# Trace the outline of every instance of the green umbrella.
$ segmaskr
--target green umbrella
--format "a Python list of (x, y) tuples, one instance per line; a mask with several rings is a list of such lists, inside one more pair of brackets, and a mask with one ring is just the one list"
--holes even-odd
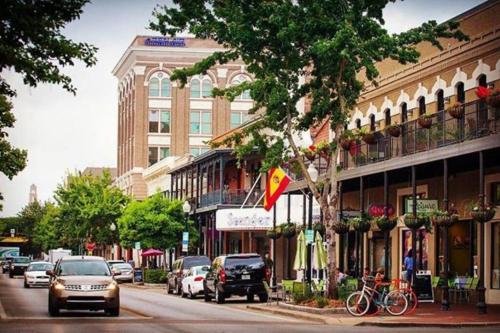
[(301, 231), (298, 236), (297, 239), (297, 245), (296, 254), (294, 262), (294, 267), (293, 265), (294, 270), (301, 270), (305, 269), (306, 261), (306, 243), (305, 236), (303, 231)]
[(313, 257), (313, 268), (317, 270), (319, 270), (323, 269), (327, 267), (327, 255), (323, 245), (323, 241), (321, 236), (319, 232), (316, 232), (315, 239), (315, 243)]

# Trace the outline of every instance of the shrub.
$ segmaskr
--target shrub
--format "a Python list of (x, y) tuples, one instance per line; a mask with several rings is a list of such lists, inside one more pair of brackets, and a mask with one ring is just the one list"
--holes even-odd
[(160, 269), (146, 269), (145, 272), (144, 282), (147, 283), (165, 283), (166, 281), (166, 273), (164, 270)]
[(329, 304), (329, 303), (328, 299), (324, 296), (317, 296), (316, 299), (317, 304), (319, 308), (323, 308)]
[(295, 304), (300, 304), (309, 301), (313, 299), (313, 297), (312, 293), (306, 290), (305, 292), (297, 292), (293, 293), (292, 297)]

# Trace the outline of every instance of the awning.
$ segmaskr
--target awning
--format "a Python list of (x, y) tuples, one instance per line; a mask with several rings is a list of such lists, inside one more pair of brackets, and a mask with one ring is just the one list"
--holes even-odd
[(2, 239), (0, 239), (0, 243), (18, 243), (16, 244), (24, 243), (28, 242), (29, 239), (24, 237), (18, 236), (14, 237), (5, 237)]

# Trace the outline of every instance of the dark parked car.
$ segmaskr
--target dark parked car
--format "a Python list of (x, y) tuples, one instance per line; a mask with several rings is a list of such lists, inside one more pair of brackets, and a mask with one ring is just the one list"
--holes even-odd
[(24, 275), (25, 270), (27, 269), (31, 261), (29, 257), (23, 257), (19, 256), (17, 257), (13, 257), (11, 263), (10, 261), (9, 270), (9, 277), (12, 278), (16, 275)]
[(225, 300), (233, 295), (246, 296), (249, 302), (253, 301), (255, 295), (258, 295), (260, 302), (267, 302), (268, 295), (265, 283), (270, 281), (270, 272), (265, 265), (263, 260), (259, 254), (235, 254), (233, 255), (221, 256), (216, 258), (213, 263), (210, 270), (207, 274), (204, 283), (204, 294), (206, 303), (214, 297), (217, 303), (223, 303)]
[(211, 264), (210, 259), (206, 256), (188, 256), (177, 259), (173, 264), (171, 270), (167, 275), (167, 293), (171, 293), (173, 292), (179, 295), (182, 293), (182, 280), (191, 267), (198, 266), (208, 266)]

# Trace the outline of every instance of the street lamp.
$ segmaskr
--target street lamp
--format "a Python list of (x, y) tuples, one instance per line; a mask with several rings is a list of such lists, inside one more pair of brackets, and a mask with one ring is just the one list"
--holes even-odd
[[(306, 278), (309, 285), (311, 282), (311, 269), (312, 257), (311, 252), (312, 248), (311, 243), (307, 243), (307, 265)], [(311, 162), (309, 165), (307, 170), (310, 177), (313, 182), (317, 182), (319, 175), (318, 171), (315, 167), (314, 163)], [(311, 191), (308, 195), (309, 199), (309, 208), (308, 225), (308, 229), (312, 229), (312, 204), (313, 196)]]
[(315, 182), (318, 180), (319, 175), (318, 171), (315, 167), (314, 163), (311, 162), (308, 167), (307, 171), (312, 181)]
[[(112, 246), (111, 250), (112, 258), (115, 259), (114, 256), (115, 252), (114, 243), (114, 235), (111, 235), (112, 241)], [(116, 225), (112, 222), (109, 227), (110, 231), (114, 233), (115, 230), (116, 232)]]
[[(186, 200), (183, 205), (182, 207), (183, 211), (185, 214), (185, 231), (189, 230), (188, 229), (188, 219), (189, 213), (191, 210), (191, 206), (187, 200)], [(181, 246), (183, 246), (182, 243)], [(184, 251), (187, 252), (187, 251), (188, 250)]]

